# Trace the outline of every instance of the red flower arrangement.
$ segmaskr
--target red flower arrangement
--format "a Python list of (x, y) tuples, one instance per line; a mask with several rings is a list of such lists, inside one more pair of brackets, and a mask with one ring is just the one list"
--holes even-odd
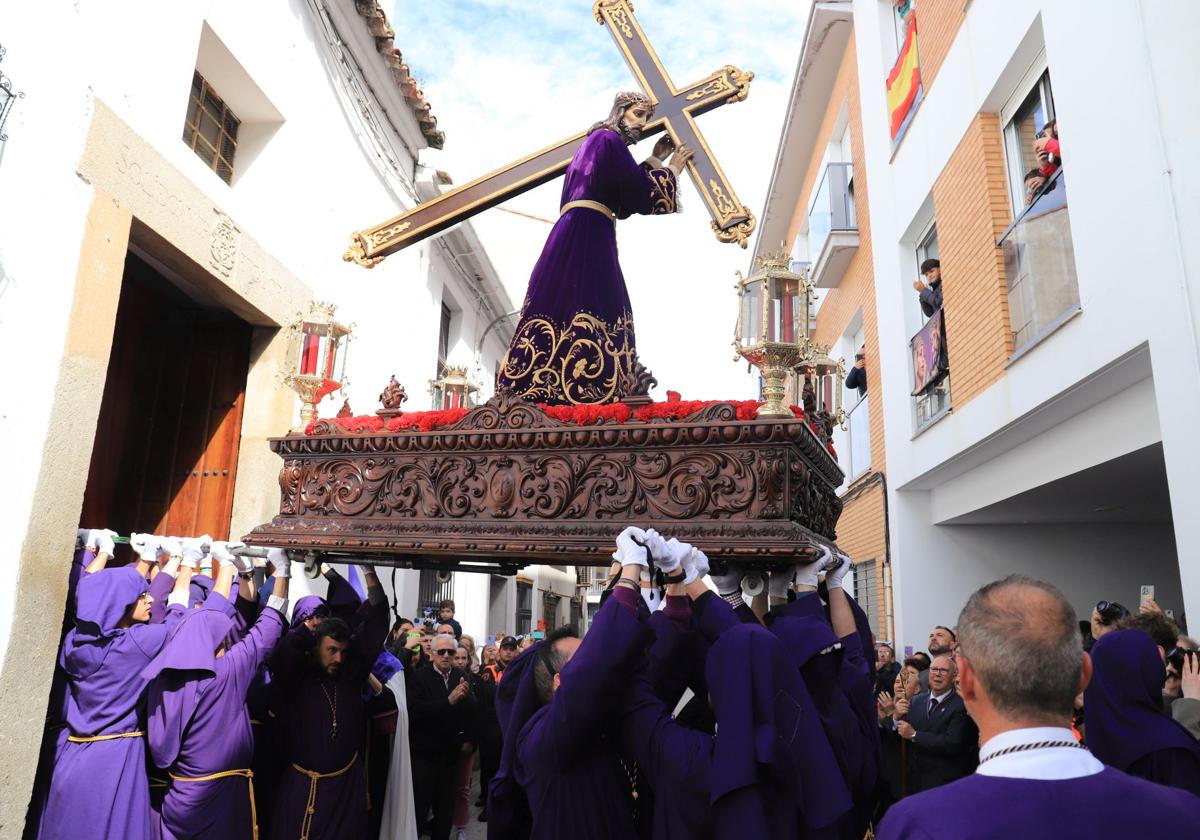
[[(708, 400), (676, 400), (646, 404), (635, 409), (623, 402), (601, 405), (537, 405), (547, 416), (559, 421), (584, 426), (605, 422), (624, 423), (633, 418), (645, 422), (658, 419), (674, 420), (685, 418), (709, 406), (722, 402), (728, 402), (735, 407), (737, 420), (747, 421), (756, 419), (758, 408), (764, 403), (754, 400), (732, 401)], [(443, 410), (416, 412), (405, 412), (387, 420), (376, 415), (328, 418), (327, 422), (332, 422), (345, 431), (358, 433), (387, 431), (396, 432), (413, 429), (423, 432), (445, 427), (457, 422), (469, 412), (469, 407)], [(824, 435), (812, 418), (807, 418), (801, 406), (790, 406), (794, 418), (807, 420), (807, 424), (819, 440)], [(305, 435), (312, 435), (316, 425), (316, 421), (305, 428)], [(826, 447), (836, 459), (836, 453), (831, 442)], [(327, 379), (321, 388), (333, 384), (336, 391), (337, 384)]]

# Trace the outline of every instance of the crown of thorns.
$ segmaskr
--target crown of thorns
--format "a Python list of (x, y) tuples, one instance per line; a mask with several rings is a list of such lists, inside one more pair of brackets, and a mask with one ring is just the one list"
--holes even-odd
[(626, 91), (617, 93), (614, 99), (614, 105), (627, 109), (634, 105), (641, 105), (651, 109), (653, 108), (653, 103), (651, 99), (643, 93), (635, 91)]

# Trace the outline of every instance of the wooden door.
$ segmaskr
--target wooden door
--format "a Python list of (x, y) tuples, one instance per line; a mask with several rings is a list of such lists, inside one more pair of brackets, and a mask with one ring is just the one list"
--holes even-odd
[(228, 539), (252, 328), (223, 310), (204, 308), (187, 299), (145, 263), (131, 254), (127, 261), (110, 362), (81, 520), (83, 527), (110, 527), (125, 535), (136, 530), (184, 537), (208, 533), (215, 539)]

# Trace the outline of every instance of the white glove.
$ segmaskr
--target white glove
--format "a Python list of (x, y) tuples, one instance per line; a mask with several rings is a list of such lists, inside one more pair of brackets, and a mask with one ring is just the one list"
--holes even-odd
[(744, 575), (742, 570), (731, 564), (727, 568), (726, 573), (721, 575), (711, 575), (711, 579), (717, 588), (718, 594), (725, 596), (741, 593), (741, 581)]
[(825, 566), (825, 581), (828, 589), (842, 588), (844, 579), (846, 574), (852, 565), (849, 557), (841, 552), (837, 552)]
[(274, 569), (273, 576), (280, 578), (290, 578), (290, 560), (285, 550), (278, 548), (271, 548), (268, 552), (268, 561)]
[(152, 564), (156, 563), (160, 548), (161, 538), (153, 534), (135, 533), (130, 536), (130, 544), (141, 561)]
[(219, 562), (233, 565), (239, 574), (247, 574), (253, 570), (252, 557), (234, 554), (232, 550), (244, 547), (244, 543), (235, 541), (214, 541), (211, 545), (211, 557)]
[(174, 538), (168, 538), (168, 540), (174, 539), (181, 545), (178, 553), (182, 554), (181, 566), (194, 569), (202, 565), (204, 561), (208, 559), (208, 567), (211, 571), (211, 558), (210, 553), (211, 537), (206, 535), (196, 538), (188, 538), (181, 540)]
[(648, 567), (646, 549), (634, 542), (635, 537), (644, 541), (647, 533), (642, 529), (634, 526), (628, 526), (616, 538), (617, 550), (613, 552), (612, 556), (614, 560), (623, 565), (633, 564)]
[(675, 537), (665, 542), (665, 552), (661, 555), (655, 552), (655, 558), (658, 568), (665, 574), (671, 574), (679, 570), (695, 549), (689, 544), (679, 542)]
[(769, 596), (774, 599), (787, 600), (787, 594), (791, 589), (791, 585), (796, 571), (794, 567), (778, 567), (771, 571), (769, 583)]
[(802, 585), (808, 585), (815, 588), (818, 583), (819, 574), (832, 557), (832, 553), (826, 546), (816, 546), (822, 552), (820, 556), (806, 562), (796, 564), (794, 582), (797, 586)]
[(108, 529), (93, 529), (88, 532), (87, 543), (88, 547), (96, 547), (96, 554), (106, 554), (112, 556), (115, 549), (114, 537), (116, 536), (116, 532)]
[[(668, 541), (654, 529), (650, 528), (645, 530), (645, 539), (646, 547), (654, 559), (657, 566), (662, 567), (661, 558), (666, 558), (669, 553)], [(663, 562), (670, 562), (668, 559)]]
[(689, 584), (709, 573), (709, 562), (707, 556), (701, 551), (691, 546), (691, 550), (687, 558), (683, 562), (683, 567), (685, 572), (684, 585)]

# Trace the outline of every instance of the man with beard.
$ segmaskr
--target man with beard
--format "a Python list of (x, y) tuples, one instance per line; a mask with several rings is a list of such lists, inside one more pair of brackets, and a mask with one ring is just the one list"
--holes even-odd
[[(550, 404), (599, 404), (613, 401), (620, 381), (636, 362), (634, 327), (629, 298), (617, 256), (615, 221), (636, 214), (669, 214), (677, 211), (676, 178), (694, 152), (684, 145), (676, 149), (670, 137), (659, 139), (650, 158), (639, 166), (626, 147), (640, 140), (642, 131), (653, 115), (653, 102), (641, 92), (618, 93), (608, 119), (594, 124), (566, 170), (559, 217), (532, 272), (520, 319), (497, 377), (498, 388), (508, 388), (525, 400)], [(668, 166), (660, 159), (674, 151)]]
[(929, 654), (933, 658), (944, 655), (952, 655), (957, 647), (957, 638), (953, 630), (947, 627), (938, 625), (931, 631), (928, 642)]
[(360, 606), (354, 632), (344, 620), (333, 616), (324, 618), (314, 631), (300, 622), (279, 643), (270, 661), (272, 694), (280, 745), (286, 764), (278, 785), (271, 827), (271, 837), (307, 840), (365, 837), (367, 829), (367, 807), (365, 775), (360, 751), (365, 741), (367, 713), (362, 691), (388, 631), (388, 602), (372, 566), (363, 566), (368, 599)]

